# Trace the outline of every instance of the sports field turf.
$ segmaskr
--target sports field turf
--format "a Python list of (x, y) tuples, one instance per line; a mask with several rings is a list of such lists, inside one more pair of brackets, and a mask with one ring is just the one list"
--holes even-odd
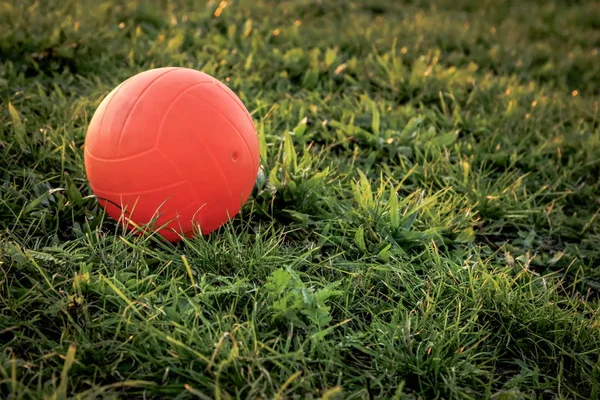
[[(204, 1), (9, 0), (0, 2), (0, 398), (19, 399), (113, 398), (418, 399), (597, 399), (600, 395), (600, 3), (592, 1), (362, 0), (276, 0)], [(153, 236), (139, 237), (126, 232), (103, 214), (86, 181), (82, 151), (87, 125), (98, 104), (115, 86), (137, 72), (164, 66), (193, 67), (215, 76), (237, 93), (251, 113), (260, 137), (263, 171), (251, 199), (234, 221), (213, 234), (173, 245)]]

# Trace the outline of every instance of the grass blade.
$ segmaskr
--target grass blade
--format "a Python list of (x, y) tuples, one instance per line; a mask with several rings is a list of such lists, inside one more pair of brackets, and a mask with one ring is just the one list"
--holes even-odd
[(28, 141), (26, 132), (25, 127), (16, 108), (9, 101), (8, 105), (8, 109), (12, 122), (13, 129), (15, 142), (17, 143), (21, 151), (25, 151), (28, 147)]

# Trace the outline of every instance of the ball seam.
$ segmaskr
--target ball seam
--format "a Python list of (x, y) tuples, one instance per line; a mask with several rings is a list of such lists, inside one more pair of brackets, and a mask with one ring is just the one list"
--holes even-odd
[(136, 107), (139, 103), (143, 97), (145, 93), (149, 90), (152, 85), (156, 83), (159, 79), (170, 73), (170, 72), (177, 71), (177, 68), (172, 68), (162, 73), (151, 81), (148, 84), (137, 97), (133, 105), (129, 111), (125, 120), (121, 128), (118, 138), (116, 149), (116, 155), (119, 156), (121, 143), (123, 138), (123, 134), (130, 120), (132, 114)]

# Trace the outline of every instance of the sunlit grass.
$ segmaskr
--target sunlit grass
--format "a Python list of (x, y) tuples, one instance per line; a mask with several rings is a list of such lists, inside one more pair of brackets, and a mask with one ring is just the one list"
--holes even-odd
[[(424, 2), (318, 1), (129, 2), (55, 1), (0, 4), (0, 397), (15, 398), (295, 398), (596, 398), (600, 396), (600, 240), (599, 165), (600, 10), (595, 2), (496, 2), (484, 5), (474, 0)], [(153, 235), (139, 236), (127, 232), (101, 212), (84, 176), (82, 147), (88, 121), (103, 97), (119, 83), (137, 72), (166, 65), (202, 69), (230, 86), (253, 114), (261, 145), (262, 173), (252, 196), (238, 217), (215, 233), (172, 245)]]

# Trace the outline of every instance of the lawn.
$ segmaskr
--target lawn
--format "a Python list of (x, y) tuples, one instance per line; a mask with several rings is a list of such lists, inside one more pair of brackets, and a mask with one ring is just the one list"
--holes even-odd
[[(208, 1), (8, 0), (0, 3), (0, 397), (9, 399), (124, 398), (227, 399), (231, 398), (416, 399), (599, 399), (600, 395), (600, 3), (592, 1), (362, 0), (270, 0)], [(142, 70), (167, 66), (193, 67), (216, 77), (236, 92), (253, 116), (261, 146), (262, 170), (251, 198), (236, 219), (212, 234), (171, 245), (154, 235), (135, 236), (104, 215), (86, 180), (82, 149), (89, 120), (102, 99), (119, 83)]]

